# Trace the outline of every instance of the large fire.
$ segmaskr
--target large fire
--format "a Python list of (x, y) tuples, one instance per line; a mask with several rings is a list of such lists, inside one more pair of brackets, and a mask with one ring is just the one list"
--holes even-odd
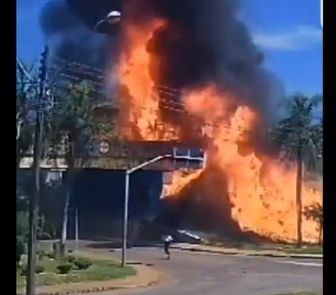
[(154, 62), (146, 50), (147, 43), (155, 29), (160, 26), (164, 26), (165, 22), (161, 20), (156, 20), (149, 26), (140, 30), (138, 26), (128, 25), (125, 31), (125, 40), (126, 45), (125, 52), (121, 59), (118, 70), (118, 73), (122, 84), (127, 86), (129, 95), (123, 96), (123, 100), (121, 103), (121, 114), (123, 133), (126, 138), (140, 140), (170, 140), (179, 138), (179, 132), (178, 128), (171, 126), (167, 123), (163, 124), (160, 115), (158, 94), (149, 72), (150, 65)]
[[(296, 237), (296, 222), (297, 218), (295, 197), (296, 187), (296, 168), (283, 167), (277, 160), (257, 156), (249, 141), (249, 134), (258, 119), (258, 114), (247, 106), (242, 105), (232, 108), (235, 102), (235, 98), (232, 94), (219, 91), (215, 85), (209, 85), (200, 89), (185, 89), (181, 100), (188, 115), (204, 126), (204, 132), (207, 139), (204, 144), (208, 155), (208, 164), (216, 166), (226, 180), (227, 187), (218, 187), (218, 192), (227, 190), (232, 204), (231, 217), (238, 222), (242, 230), (250, 230), (267, 237), (289, 241), (294, 241)], [(137, 140), (177, 140), (180, 136), (180, 126), (174, 126), (168, 122), (163, 122), (161, 115), (159, 101), (159, 94), (155, 92), (155, 85), (151, 77), (158, 69), (155, 65), (159, 57), (150, 55), (146, 49), (147, 43), (156, 28), (167, 25), (164, 21), (158, 20), (145, 27), (127, 25), (125, 31), (125, 54), (121, 57), (118, 71), (120, 82), (127, 86), (129, 95), (123, 97), (121, 105), (121, 113), (123, 120), (123, 133), (127, 138)], [(200, 176), (202, 171), (185, 173), (177, 170), (174, 175), (172, 184), (166, 188), (166, 195), (178, 197), (179, 192), (188, 184)], [(321, 203), (322, 187), (314, 188), (307, 183), (303, 187), (302, 199), (304, 207), (316, 202)], [(305, 241), (316, 241), (319, 233), (315, 222), (303, 219), (303, 236)], [(213, 189), (217, 184), (208, 183), (209, 188)], [(241, 146), (246, 147), (243, 153)]]

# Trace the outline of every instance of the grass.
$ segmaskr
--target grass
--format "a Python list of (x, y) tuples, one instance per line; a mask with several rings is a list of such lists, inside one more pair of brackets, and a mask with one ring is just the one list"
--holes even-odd
[(203, 243), (206, 245), (219, 247), (234, 248), (242, 250), (249, 250), (260, 251), (271, 250), (269, 251), (276, 250), (281, 251), (290, 254), (323, 254), (323, 247), (316, 245), (305, 245), (301, 248), (297, 248), (296, 245), (291, 244), (269, 243), (254, 243), (242, 241), (226, 240), (221, 240), (210, 240)]
[[(129, 276), (135, 275), (136, 271), (130, 266), (122, 267), (113, 262), (105, 260), (99, 260), (89, 259), (92, 261), (92, 265), (87, 269), (83, 270), (79, 270), (75, 268), (67, 274), (63, 275), (57, 273), (57, 265), (61, 263), (56, 260), (49, 259), (47, 256), (37, 263), (46, 267), (44, 272), (36, 275), (36, 282), (37, 286), (51, 286), (60, 284), (71, 283), (85, 282), (98, 281), (103, 281), (107, 280), (123, 278)], [(26, 276), (21, 275), (18, 270), (16, 275), (17, 281), (17, 289), (20, 290), (25, 287)]]
[(287, 253), (305, 254), (323, 254), (323, 247), (319, 246), (305, 246), (301, 248), (297, 248), (294, 246), (290, 246), (292, 247), (286, 247), (281, 250)]
[(305, 292), (295, 292), (293, 293), (279, 294), (276, 295), (322, 295), (323, 293), (322, 291), (316, 292), (311, 292), (313, 291), (307, 292), (307, 291)]

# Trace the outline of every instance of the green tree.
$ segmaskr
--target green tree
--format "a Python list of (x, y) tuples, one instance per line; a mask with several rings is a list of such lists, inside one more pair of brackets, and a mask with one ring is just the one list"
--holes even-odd
[(93, 89), (88, 82), (85, 81), (76, 85), (71, 84), (57, 93), (55, 93), (56, 103), (50, 118), (49, 129), (49, 138), (50, 152), (51, 156), (56, 156), (63, 153), (67, 162), (68, 170), (64, 181), (65, 187), (65, 198), (61, 231), (61, 237), (60, 246), (62, 257), (65, 253), (65, 244), (67, 237), (68, 214), (70, 202), (71, 189), (76, 172), (81, 168), (92, 151), (96, 136), (101, 135), (109, 131), (110, 127), (105, 124), (97, 123), (94, 119), (92, 110), (95, 104)]
[(313, 203), (315, 204), (305, 207), (305, 209), (304, 214), (306, 218), (312, 220), (317, 223), (319, 231), (318, 240), (318, 244), (320, 245), (322, 244), (323, 224), (323, 209), (322, 205), (318, 203)]
[(30, 112), (29, 101), (32, 100), (36, 92), (32, 84), (26, 81), (22, 72), (18, 72), (17, 76), (16, 97), (16, 166), (19, 167), (20, 160), (26, 153), (32, 145), (33, 141), (33, 130), (34, 126), (29, 119)]
[(297, 225), (297, 244), (299, 248), (302, 243), (302, 193), (303, 171), (303, 163), (308, 164), (308, 166), (315, 166), (316, 163), (322, 152), (322, 124), (314, 122), (314, 111), (315, 109), (321, 101), (321, 97), (317, 96), (311, 98), (300, 94), (296, 94), (289, 100), (287, 116), (282, 120), (278, 124), (272, 131), (272, 139), (279, 148), (281, 156), (296, 162), (297, 169), (296, 190)]

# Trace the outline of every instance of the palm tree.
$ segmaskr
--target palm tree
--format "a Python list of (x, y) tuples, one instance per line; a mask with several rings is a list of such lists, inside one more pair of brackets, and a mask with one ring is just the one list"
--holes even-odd
[(315, 166), (310, 163), (316, 163), (318, 158), (321, 154), (322, 150), (322, 126), (321, 122), (317, 123), (314, 122), (314, 110), (321, 101), (321, 97), (317, 96), (310, 98), (300, 94), (298, 94), (293, 96), (288, 105), (288, 114), (286, 118), (280, 121), (276, 127), (272, 131), (272, 138), (277, 144), (280, 149), (281, 154), (287, 158), (295, 161), (297, 169), (296, 186), (296, 199), (297, 221), (297, 246), (301, 248), (302, 240), (302, 191), (303, 169), (303, 164), (310, 164), (306, 166)]

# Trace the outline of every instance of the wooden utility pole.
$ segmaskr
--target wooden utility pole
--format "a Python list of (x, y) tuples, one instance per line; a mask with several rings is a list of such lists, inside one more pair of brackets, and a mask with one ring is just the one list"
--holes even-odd
[(38, 94), (36, 105), (36, 119), (35, 132), (34, 145), (33, 168), (33, 193), (30, 197), (29, 210), (29, 227), (28, 250), (28, 266), (26, 292), (27, 295), (35, 295), (35, 281), (36, 261), (37, 241), (36, 237), (38, 217), (38, 203), (40, 192), (40, 165), (42, 150), (43, 128), (44, 118), (43, 101), (44, 103), (45, 85), (47, 68), (46, 64), (48, 53), (48, 47), (46, 47), (42, 53), (39, 79), (40, 79)]

